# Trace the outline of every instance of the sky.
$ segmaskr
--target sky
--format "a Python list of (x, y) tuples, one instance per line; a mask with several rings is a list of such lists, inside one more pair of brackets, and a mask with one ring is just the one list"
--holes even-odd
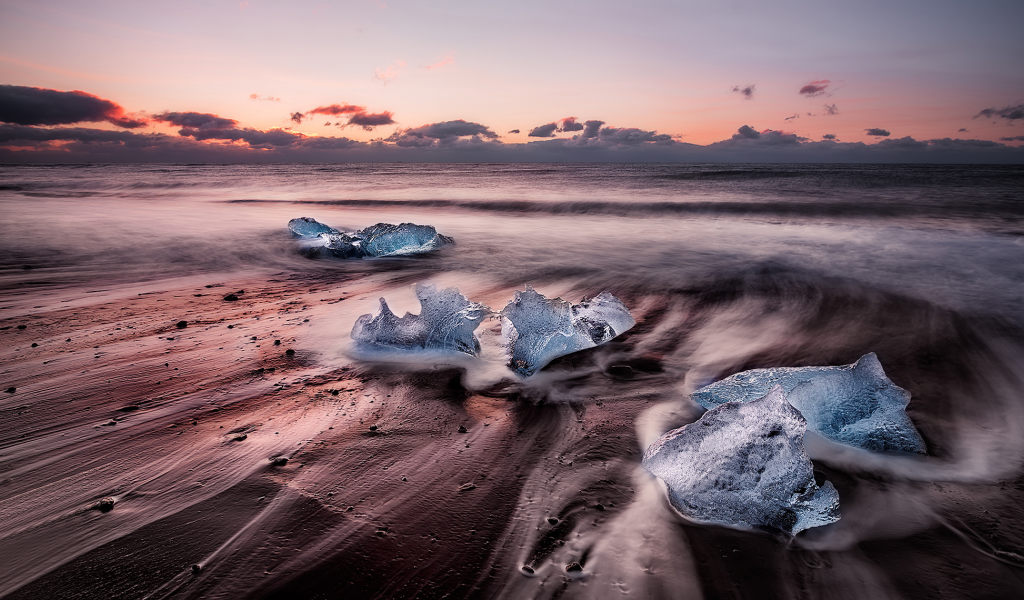
[(161, 2), (2, 0), (0, 14), (0, 161), (81, 160), (424, 160), (461, 158), (468, 160), (756, 160), (1024, 162), (1024, 1), (776, 1), (494, 2), (369, 0), (348, 2), (223, 0)]

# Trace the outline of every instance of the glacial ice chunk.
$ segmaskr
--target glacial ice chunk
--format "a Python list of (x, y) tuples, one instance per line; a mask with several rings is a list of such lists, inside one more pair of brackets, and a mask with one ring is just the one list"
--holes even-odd
[(490, 311), (485, 305), (471, 302), (455, 288), (447, 288), (440, 291), (433, 285), (416, 284), (416, 293), (421, 305), (420, 315), (407, 314), (400, 319), (389, 308), (384, 298), (380, 299), (380, 313), (375, 317), (370, 314), (361, 315), (355, 323), (351, 335), (352, 339), (360, 343), (406, 350), (428, 349), (454, 351), (476, 356), (480, 354), (480, 343), (473, 333)]
[(666, 433), (647, 449), (641, 462), (645, 469), (666, 483), (671, 504), (682, 514), (692, 520), (744, 528), (774, 528), (794, 535), (802, 530), (834, 522), (840, 519), (839, 495), (833, 485), (827, 481), (820, 487), (815, 482), (812, 464), (802, 445), (807, 423), (800, 413), (787, 402), (781, 386), (775, 386), (764, 397), (745, 403), (725, 403), (705, 413), (698, 421)]
[(379, 223), (358, 231), (350, 233), (340, 231), (318, 222), (308, 216), (290, 220), (288, 226), (294, 235), (304, 238), (303, 244), (309, 254), (316, 254), (322, 249), (337, 257), (352, 258), (414, 255), (431, 251), (456, 242), (450, 237), (438, 234), (433, 226), (404, 223), (397, 225), (385, 223)]
[(727, 402), (747, 402), (762, 396), (775, 385), (781, 385), (790, 404), (802, 413), (811, 430), (837, 442), (878, 452), (899, 452), (926, 453), (925, 443), (904, 409), (910, 401), (910, 393), (894, 384), (886, 375), (876, 355), (869, 352), (853, 364), (834, 367), (767, 368), (743, 371), (691, 393), (691, 398), (706, 408), (711, 409)]
[(359, 231), (355, 235), (363, 240), (362, 246), (368, 256), (395, 256), (416, 254), (428, 252), (455, 243), (452, 238), (438, 234), (433, 226), (418, 225), (411, 223), (404, 223), (397, 225), (385, 223), (379, 223)]
[(502, 310), (502, 336), (511, 369), (525, 377), (532, 375), (555, 358), (607, 342), (635, 325), (635, 321), (621, 301), (605, 290), (592, 300), (584, 299), (579, 305), (572, 305), (560, 298), (548, 299), (528, 286), (524, 292), (516, 291), (514, 299)]
[(339, 233), (337, 230), (321, 223), (310, 217), (300, 217), (292, 219), (288, 222), (288, 229), (295, 235), (301, 237), (314, 237), (324, 233)]

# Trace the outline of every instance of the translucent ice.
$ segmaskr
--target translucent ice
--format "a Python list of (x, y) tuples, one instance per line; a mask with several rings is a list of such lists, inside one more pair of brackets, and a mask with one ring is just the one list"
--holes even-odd
[(641, 462), (644, 468), (664, 481), (668, 488), (670, 502), (680, 513), (693, 520), (745, 528), (769, 527), (795, 535), (802, 530), (838, 521), (840, 517), (838, 492), (827, 480), (820, 488), (815, 481), (812, 463), (803, 449), (803, 438), (807, 424), (802, 415), (788, 403), (780, 386), (775, 386), (764, 397), (745, 403), (727, 403), (708, 411), (698, 421), (666, 433), (647, 449)]
[(381, 312), (375, 317), (370, 314), (363, 315), (357, 319), (351, 334), (352, 339), (365, 344), (409, 350), (426, 349), (455, 351), (476, 356), (480, 351), (480, 345), (473, 332), (490, 311), (486, 306), (468, 301), (456, 288), (448, 288), (438, 291), (435, 286), (417, 284), (416, 293), (421, 305), (421, 312), (418, 316), (408, 313), (400, 319), (389, 309), (384, 298), (380, 299)]
[(289, 220), (288, 228), (294, 235), (302, 237), (315, 237), (322, 233), (339, 233), (338, 231), (309, 217), (300, 217)]
[(337, 257), (351, 258), (413, 255), (428, 252), (454, 243), (454, 239), (437, 233), (434, 227), (409, 223), (396, 224), (380, 223), (352, 233), (342, 232), (318, 222), (308, 216), (290, 220), (288, 226), (293, 234), (305, 238), (304, 245), (310, 254), (316, 254), (322, 249)]
[(870, 352), (851, 365), (831, 367), (768, 368), (744, 371), (702, 388), (691, 394), (691, 398), (709, 410), (726, 402), (745, 402), (761, 397), (774, 385), (781, 385), (789, 402), (804, 416), (810, 429), (834, 441), (874, 451), (889, 452), (895, 451), (925, 453), (925, 443), (904, 410), (910, 400), (910, 394), (887, 378), (876, 355)]
[(455, 242), (452, 238), (438, 234), (433, 226), (416, 225), (412, 223), (404, 223), (397, 225), (379, 223), (356, 232), (355, 236), (362, 239), (362, 246), (368, 256), (396, 256), (422, 253), (431, 251)]
[(502, 336), (511, 369), (523, 376), (530, 376), (555, 358), (607, 342), (635, 325), (635, 321), (623, 303), (606, 290), (591, 300), (584, 299), (579, 305), (572, 305), (560, 298), (548, 299), (528, 286), (524, 292), (517, 291), (514, 298), (502, 311)]

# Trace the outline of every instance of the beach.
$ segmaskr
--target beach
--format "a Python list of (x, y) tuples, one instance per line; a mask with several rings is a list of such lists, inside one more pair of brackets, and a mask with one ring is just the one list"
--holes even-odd
[[(0, 241), (0, 454), (0, 598), (713, 598), (1010, 597), (1024, 595), (1024, 225), (1024, 178), (1020, 167), (697, 165), (154, 165), (2, 168)], [(792, 536), (689, 522), (671, 508), (662, 484), (639, 466), (644, 450), (664, 432), (697, 420), (704, 410), (687, 395), (730, 374), (752, 368), (848, 364), (875, 351), (889, 378), (913, 396), (907, 412), (928, 446), (925, 456), (874, 453), (811, 437), (805, 443), (815, 471), (839, 490), (842, 519)], [(608, 290), (626, 304), (638, 324), (606, 344), (559, 358), (529, 379), (516, 378), (502, 363), (499, 310), (526, 286), (573, 303)], [(495, 311), (477, 330), (483, 349), (480, 359), (365, 352), (348, 337), (359, 315), (376, 314), (382, 297), (397, 315), (420, 312), (413, 285), (451, 286)], [(351, 260), (306, 258), (284, 225), (302, 215), (350, 232), (380, 222), (430, 224), (457, 243), (422, 256)]]

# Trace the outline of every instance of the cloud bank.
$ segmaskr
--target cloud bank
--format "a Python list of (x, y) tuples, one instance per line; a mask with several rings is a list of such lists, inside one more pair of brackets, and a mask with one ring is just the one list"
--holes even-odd
[[(673, 136), (635, 127), (606, 126), (603, 120), (568, 117), (534, 128), (528, 143), (503, 143), (492, 129), (483, 124), (459, 119), (396, 129), (387, 137), (365, 142), (342, 137), (309, 135), (281, 128), (262, 130), (243, 126), (238, 120), (212, 113), (164, 111), (143, 119), (128, 116), (118, 104), (83, 92), (64, 92), (15, 86), (0, 86), (0, 162), (8, 163), (199, 162), (597, 162), (807, 162), (1005, 163), (1024, 164), (1024, 136), (1006, 136), (999, 141), (952, 139), (917, 140), (909, 136), (891, 139), (888, 129), (866, 128), (868, 135), (887, 138), (875, 143), (841, 142), (831, 133), (816, 142), (793, 133), (742, 125), (728, 138), (706, 145), (688, 144)], [(316, 115), (342, 119), (342, 124), (371, 128), (395, 123), (390, 112), (369, 113), (363, 106), (334, 103), (296, 114), (300, 120)], [(176, 134), (135, 132), (140, 123), (160, 123), (178, 128)], [(995, 117), (1014, 120), (1018, 106), (992, 110)], [(120, 128), (116, 130), (77, 126), (89, 122), (108, 123)], [(573, 135), (555, 137), (555, 132)]]

